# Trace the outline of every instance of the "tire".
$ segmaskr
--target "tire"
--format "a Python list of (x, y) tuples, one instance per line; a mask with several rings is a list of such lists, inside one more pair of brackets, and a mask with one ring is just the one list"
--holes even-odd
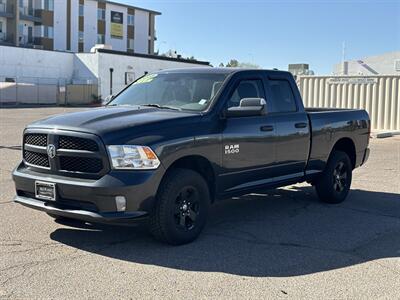
[(322, 175), (316, 182), (315, 186), (317, 194), (319, 198), (323, 202), (328, 203), (335, 204), (343, 202), (346, 198), (349, 192), (351, 184), (352, 178), (352, 164), (349, 157), (345, 152), (339, 151), (334, 150), (331, 155), (329, 159), (326, 167)]
[(166, 177), (162, 182), (159, 189), (154, 209), (150, 216), (150, 231), (157, 240), (173, 245), (179, 245), (189, 243), (196, 239), (203, 229), (206, 223), (210, 201), (210, 196), (208, 186), (206, 182), (202, 176), (196, 172), (186, 169), (175, 169), (168, 173)]

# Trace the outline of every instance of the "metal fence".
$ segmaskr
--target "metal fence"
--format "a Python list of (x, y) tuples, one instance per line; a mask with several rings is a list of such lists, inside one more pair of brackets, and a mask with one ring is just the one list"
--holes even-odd
[(0, 105), (21, 105), (85, 105), (93, 103), (97, 101), (98, 88), (98, 84), (72, 84), (65, 79), (23, 77), (13, 78), (2, 76), (0, 74)]
[(366, 109), (370, 116), (372, 129), (377, 130), (400, 130), (400, 76), (391, 76), (298, 76), (297, 81), (306, 107), (322, 107), (345, 108), (353, 108)]

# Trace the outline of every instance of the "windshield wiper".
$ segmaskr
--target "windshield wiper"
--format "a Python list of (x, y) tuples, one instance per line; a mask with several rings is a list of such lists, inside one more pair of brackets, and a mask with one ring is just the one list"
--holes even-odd
[(181, 109), (176, 107), (165, 106), (157, 104), (142, 104), (139, 106), (153, 107), (161, 109), (167, 109), (181, 111)]

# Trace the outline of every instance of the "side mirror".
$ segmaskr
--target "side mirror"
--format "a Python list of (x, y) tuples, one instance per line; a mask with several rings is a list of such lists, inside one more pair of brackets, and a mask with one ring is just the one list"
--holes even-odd
[(228, 117), (238, 117), (259, 116), (264, 115), (267, 113), (266, 108), (266, 103), (265, 99), (261, 98), (245, 98), (240, 101), (240, 105), (237, 107), (231, 107), (225, 112), (225, 116)]

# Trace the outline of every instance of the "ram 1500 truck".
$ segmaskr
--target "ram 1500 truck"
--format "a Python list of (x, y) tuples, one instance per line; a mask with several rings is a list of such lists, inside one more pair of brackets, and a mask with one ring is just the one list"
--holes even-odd
[(322, 201), (329, 203), (341, 203), (348, 194), (352, 179), (352, 171), (366, 162), (369, 152), (370, 120), (366, 111), (351, 109), (305, 109), (294, 79), (290, 73), (281, 71), (210, 68), (197, 68), (160, 71), (140, 78), (120, 92), (104, 107), (50, 117), (27, 126), (23, 136), (23, 160), (12, 173), (16, 188), (15, 201), (28, 207), (43, 211), (55, 218), (70, 218), (84, 221), (126, 225), (145, 220), (154, 236), (159, 240), (172, 244), (182, 244), (192, 241), (200, 234), (206, 222), (209, 206), (217, 200), (306, 181), (315, 186), (317, 194)]

